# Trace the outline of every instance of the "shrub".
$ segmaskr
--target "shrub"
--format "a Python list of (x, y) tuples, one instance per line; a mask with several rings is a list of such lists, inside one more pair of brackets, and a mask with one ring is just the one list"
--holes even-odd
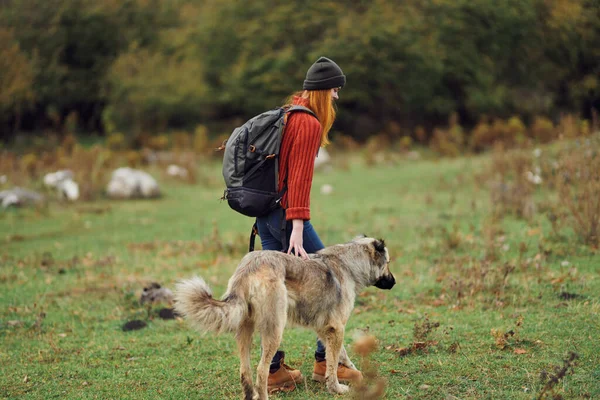
[(169, 138), (167, 135), (163, 134), (164, 135), (161, 135), (150, 137), (146, 144), (146, 146), (153, 150), (159, 151), (168, 149), (170, 143)]
[(25, 155), (22, 159), (22, 170), (27, 173), (30, 177), (34, 177), (37, 175), (38, 169), (38, 158), (35, 153), (30, 153)]
[(495, 213), (499, 216), (509, 214), (528, 219), (532, 217), (536, 210), (535, 204), (533, 200), (534, 187), (540, 183), (534, 178), (541, 179), (538, 174), (534, 174), (533, 161), (529, 152), (521, 150), (508, 153), (501, 147), (495, 150), (492, 160), (490, 174), (494, 177), (491, 183), (491, 200)]
[(427, 142), (427, 134), (425, 130), (422, 126), (418, 126), (415, 128), (414, 135), (414, 136), (419, 143), (424, 144)]
[(513, 115), (508, 121), (508, 129), (509, 133), (513, 140), (513, 144), (517, 144), (521, 143), (525, 140), (526, 136), (527, 130), (524, 124), (519, 117)]
[(410, 136), (404, 136), (398, 141), (398, 145), (402, 151), (409, 151), (412, 146), (412, 140)]
[(172, 145), (174, 149), (181, 150), (188, 150), (192, 144), (191, 136), (186, 132), (178, 131), (180, 132), (174, 132), (171, 136)]
[(440, 128), (434, 129), (432, 138), (430, 142), (430, 148), (442, 156), (456, 157), (460, 154), (461, 150), (461, 146), (453, 141), (453, 136), (451, 136), (449, 131), (444, 130)]
[(342, 150), (353, 151), (358, 149), (362, 146), (350, 136), (339, 133), (337, 133), (332, 141), (333, 147)]
[(600, 155), (598, 149), (600, 145), (600, 141), (597, 137), (588, 139), (590, 146), (580, 147), (563, 152), (558, 161), (558, 178), (557, 182), (559, 195), (559, 204), (568, 209), (571, 215), (571, 223), (575, 232), (584, 243), (597, 247), (600, 243)]
[(482, 151), (489, 147), (493, 144), (490, 139), (491, 135), (490, 126), (486, 120), (482, 119), (474, 128), (471, 133), (470, 142), (470, 147), (472, 150), (477, 152)]
[(453, 113), (449, 119), (449, 126), (447, 130), (439, 128), (434, 129), (432, 138), (430, 144), (431, 149), (443, 156), (447, 156), (454, 157), (460, 154), (464, 147), (465, 141), (465, 137), (463, 129), (459, 123), (457, 114)]
[(363, 154), (365, 162), (368, 166), (371, 166), (383, 163), (386, 159), (386, 150), (390, 148), (390, 142), (388, 137), (384, 134), (380, 134), (369, 137), (365, 145)]
[(124, 150), (126, 147), (126, 140), (125, 136), (121, 133), (112, 133), (107, 136), (106, 142), (106, 146), (111, 150)]
[(89, 201), (97, 198), (103, 191), (110, 176), (110, 172), (112, 157), (111, 153), (101, 146), (96, 145), (88, 149), (78, 145), (74, 147), (72, 155), (64, 161), (65, 167), (73, 171), (74, 175), (74, 180), (78, 183), (81, 200)]
[(143, 158), (141, 154), (136, 151), (132, 150), (127, 152), (125, 156), (128, 166), (133, 168), (139, 166), (141, 163)]
[(210, 149), (208, 143), (209, 143), (208, 134), (208, 130), (206, 126), (202, 125), (199, 125), (195, 128), (194, 133), (193, 144), (193, 148), (197, 154), (207, 154)]
[(542, 117), (536, 117), (532, 125), (531, 129), (531, 133), (534, 139), (542, 143), (546, 143), (551, 141), (557, 137), (554, 127), (553, 123), (549, 119)]

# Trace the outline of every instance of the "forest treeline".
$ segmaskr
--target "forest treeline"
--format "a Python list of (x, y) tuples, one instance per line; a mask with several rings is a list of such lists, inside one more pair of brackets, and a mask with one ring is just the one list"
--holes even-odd
[(17, 132), (41, 132), (50, 130), (63, 133), (154, 132), (193, 128), (199, 124), (226, 130), (231, 124), (278, 105), (290, 93), (301, 88), (306, 70), (321, 54), (336, 60), (347, 76), (347, 86), (340, 92), (339, 113), (336, 130), (360, 140), (376, 132), (397, 136), (411, 134), (418, 125), (428, 130), (456, 115), (462, 124), (473, 126), (484, 117), (507, 118), (516, 114), (526, 122), (539, 115), (553, 119), (566, 112), (589, 118), (600, 103), (600, 0), (345, 0), (341, 1), (139, 0), (0, 0), (0, 136), (7, 140)]

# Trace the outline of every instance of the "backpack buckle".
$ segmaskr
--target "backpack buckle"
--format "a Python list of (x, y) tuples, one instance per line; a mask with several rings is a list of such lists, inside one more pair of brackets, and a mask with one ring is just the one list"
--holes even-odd
[(253, 145), (249, 145), (248, 150), (253, 153), (256, 151), (256, 147)]
[(272, 159), (276, 157), (276, 154), (270, 154), (266, 156), (265, 159), (267, 160)]

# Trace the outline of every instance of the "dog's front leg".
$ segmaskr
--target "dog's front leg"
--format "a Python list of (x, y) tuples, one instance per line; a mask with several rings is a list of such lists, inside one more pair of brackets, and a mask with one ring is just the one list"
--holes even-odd
[(346, 385), (340, 384), (337, 376), (338, 362), (343, 343), (344, 331), (344, 326), (329, 326), (325, 335), (326, 339), (326, 370), (325, 379), (327, 388), (331, 393), (340, 394), (347, 393), (350, 388)]
[(341, 364), (351, 369), (356, 370), (358, 369), (355, 366), (349, 358), (346, 351), (345, 346), (342, 345), (340, 353), (339, 362)]

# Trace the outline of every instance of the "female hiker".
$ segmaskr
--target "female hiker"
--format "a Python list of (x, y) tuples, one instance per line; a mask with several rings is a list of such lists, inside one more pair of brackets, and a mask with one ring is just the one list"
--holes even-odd
[[(312, 183), (315, 159), (319, 148), (329, 144), (328, 135), (336, 116), (334, 101), (338, 99), (338, 92), (345, 84), (346, 78), (341, 69), (335, 62), (325, 57), (320, 57), (309, 69), (303, 84), (303, 90), (291, 95), (286, 105), (301, 105), (311, 110), (317, 117), (304, 112), (291, 113), (284, 129), (280, 151), (279, 168), (279, 192), (285, 190), (280, 207), (267, 215), (257, 219), (257, 226), (263, 250), (276, 250), (294, 254), (303, 258), (308, 258), (307, 253), (314, 253), (325, 247), (310, 222), (310, 192)], [(278, 351), (272, 360), (268, 382), (269, 391), (283, 390), (287, 391), (295, 389), (295, 383), (302, 380), (301, 372), (284, 364), (284, 351)], [(324, 381), (326, 365), (325, 358), (325, 346), (318, 340), (312, 379)], [(363, 378), (359, 371), (350, 369), (340, 364), (338, 368), (338, 380), (343, 381), (357, 381)]]

